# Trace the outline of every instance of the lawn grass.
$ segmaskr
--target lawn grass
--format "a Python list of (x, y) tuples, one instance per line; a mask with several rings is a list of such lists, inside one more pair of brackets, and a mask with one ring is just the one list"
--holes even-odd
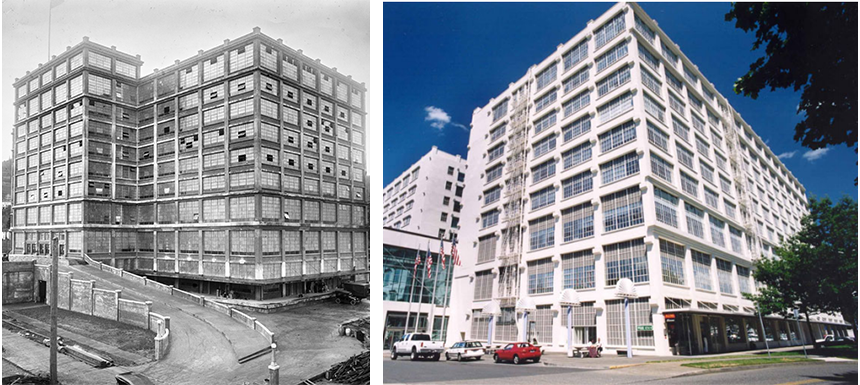
[[(833, 357), (849, 359), (858, 359), (857, 345), (839, 345), (837, 346), (830, 346), (817, 349), (807, 349), (808, 355), (813, 355), (827, 357)], [(798, 356), (803, 356), (803, 350), (794, 350), (796, 351), (782, 352), (772, 352), (771, 356), (785, 357)], [(764, 353), (757, 353), (759, 356), (768, 354), (766, 352)]]
[(743, 366), (756, 365), (766, 365), (788, 363), (818, 361), (801, 357), (775, 357), (771, 358), (761, 357), (759, 358), (735, 359), (687, 363), (681, 365), (681, 366), (705, 369), (712, 369)]
[(687, 358), (668, 360), (648, 361), (645, 363), (656, 363), (679, 362), (699, 361), (716, 360), (732, 359), (745, 358), (756, 358), (761, 356), (753, 354), (747, 354), (743, 355), (731, 355), (715, 357), (709, 357)]
[[(79, 334), (125, 351), (133, 353), (149, 358), (154, 358), (154, 332), (115, 321), (69, 311), (62, 309), (58, 309), (58, 326), (62, 329), (69, 330)], [(44, 306), (33, 308), (17, 310), (10, 314), (14, 319), (14, 314), (18, 313), (45, 323), (50, 323), (50, 307)], [(118, 365), (127, 365), (132, 364), (118, 357), (112, 357)], [(75, 341), (84, 346), (83, 341)]]

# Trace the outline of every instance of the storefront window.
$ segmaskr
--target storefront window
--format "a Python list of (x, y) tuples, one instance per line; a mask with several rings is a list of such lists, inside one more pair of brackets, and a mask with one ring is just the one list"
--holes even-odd
[(740, 319), (733, 317), (728, 317), (725, 319), (726, 333), (728, 344), (741, 343), (745, 342), (744, 337), (742, 331), (741, 323)]

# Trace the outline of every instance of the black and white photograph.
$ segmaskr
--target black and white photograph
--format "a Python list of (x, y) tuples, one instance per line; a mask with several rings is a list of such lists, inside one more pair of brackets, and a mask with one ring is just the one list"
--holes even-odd
[(369, 173), (370, 1), (178, 1), (12, 0), (3, 2), (2, 58), (3, 264), (3, 384), (366, 384), (370, 382), (370, 202)]

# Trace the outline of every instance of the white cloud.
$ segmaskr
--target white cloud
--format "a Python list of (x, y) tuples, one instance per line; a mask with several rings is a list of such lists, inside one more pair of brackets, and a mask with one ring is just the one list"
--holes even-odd
[(790, 159), (792, 158), (796, 155), (798, 151), (792, 151), (790, 152), (786, 152), (778, 155), (778, 158), (781, 159)]
[(801, 156), (805, 159), (811, 162), (816, 160), (824, 156), (829, 152), (830, 148), (820, 148), (822, 149), (810, 150), (807, 151)]
[(468, 132), (468, 129), (465, 125), (454, 122), (452, 122), (450, 115), (442, 109), (434, 106), (429, 106), (424, 108), (427, 114), (425, 117), (425, 121), (429, 121), (431, 127), (435, 128), (441, 131), (449, 124), (453, 126), (459, 127)]

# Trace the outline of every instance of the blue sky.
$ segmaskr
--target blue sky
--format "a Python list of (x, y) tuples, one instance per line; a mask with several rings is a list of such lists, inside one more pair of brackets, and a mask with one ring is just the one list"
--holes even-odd
[[(588, 20), (596, 18), (611, 7), (613, 3), (392, 3), (384, 3), (384, 155), (383, 185), (387, 184), (435, 145), (448, 153), (467, 155), (468, 129), (473, 109), (487, 104), (489, 99), (504, 91), (509, 83), (522, 77), (528, 68), (554, 52), (558, 44), (565, 42), (585, 27)], [(805, 185), (808, 194), (837, 198), (847, 194), (857, 201), (857, 189), (854, 185), (857, 157), (852, 148), (841, 146), (814, 153), (793, 141), (794, 125), (803, 118), (795, 114), (801, 92), (781, 90), (773, 92), (762, 91), (757, 100), (733, 94), (732, 83), (748, 71), (749, 64), (762, 55), (750, 51), (754, 36), (736, 28), (723, 18), (730, 8), (729, 3), (641, 3), (642, 7), (660, 26), (717, 89), (767, 143), (775, 154), (781, 154), (786, 167)]]

